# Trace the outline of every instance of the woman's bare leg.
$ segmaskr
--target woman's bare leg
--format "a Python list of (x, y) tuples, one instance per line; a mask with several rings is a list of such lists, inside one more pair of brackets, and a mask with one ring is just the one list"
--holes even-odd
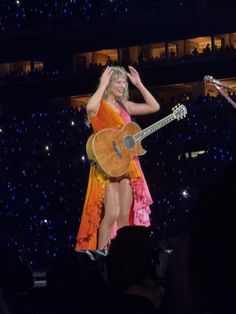
[(120, 208), (119, 205), (119, 182), (111, 182), (107, 187), (105, 195), (104, 204), (105, 213), (100, 225), (98, 239), (98, 249), (103, 249), (107, 246), (112, 230), (112, 228), (119, 215)]
[(119, 196), (120, 210), (117, 222), (118, 229), (123, 227), (129, 225), (129, 218), (130, 210), (132, 203), (133, 199), (133, 195), (132, 188), (130, 184), (130, 180), (126, 178), (124, 179), (122, 179), (119, 184)]

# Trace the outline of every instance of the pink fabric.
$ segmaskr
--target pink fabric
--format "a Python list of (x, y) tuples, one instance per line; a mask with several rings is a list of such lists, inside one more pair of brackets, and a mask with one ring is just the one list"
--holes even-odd
[(120, 108), (120, 116), (125, 123), (127, 123), (131, 121), (131, 118), (129, 114), (122, 108)]
[(149, 216), (151, 212), (149, 207), (153, 202), (153, 201), (150, 194), (149, 189), (144, 176), (138, 158), (137, 159), (137, 164), (139, 168), (141, 174), (141, 178), (135, 180), (131, 180), (131, 184), (133, 191), (134, 200), (133, 209), (133, 224), (136, 225), (140, 225), (149, 226), (150, 224), (150, 220)]

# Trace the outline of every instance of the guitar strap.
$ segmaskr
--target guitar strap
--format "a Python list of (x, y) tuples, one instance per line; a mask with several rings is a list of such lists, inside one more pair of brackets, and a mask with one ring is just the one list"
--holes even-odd
[(118, 101), (116, 102), (119, 104), (122, 109), (124, 109), (129, 115), (129, 113), (126, 108), (124, 104), (122, 103), (124, 102)]

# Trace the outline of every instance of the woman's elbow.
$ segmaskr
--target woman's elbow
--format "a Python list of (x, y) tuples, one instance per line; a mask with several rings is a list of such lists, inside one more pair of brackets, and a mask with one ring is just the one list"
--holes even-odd
[(157, 102), (153, 105), (152, 110), (153, 113), (159, 111), (160, 109), (160, 104)]

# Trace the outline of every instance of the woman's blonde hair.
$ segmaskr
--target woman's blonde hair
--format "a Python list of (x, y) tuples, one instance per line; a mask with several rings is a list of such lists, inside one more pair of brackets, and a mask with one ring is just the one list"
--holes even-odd
[(126, 81), (124, 92), (122, 96), (117, 99), (119, 101), (122, 103), (123, 103), (128, 100), (129, 96), (128, 85), (127, 77), (127, 73), (124, 67), (116, 66), (111, 66), (112, 71), (113, 71), (108, 85), (103, 94), (103, 96), (102, 98), (106, 100), (108, 97), (110, 93), (111, 84), (115, 81), (117, 81), (120, 77), (124, 77)]

